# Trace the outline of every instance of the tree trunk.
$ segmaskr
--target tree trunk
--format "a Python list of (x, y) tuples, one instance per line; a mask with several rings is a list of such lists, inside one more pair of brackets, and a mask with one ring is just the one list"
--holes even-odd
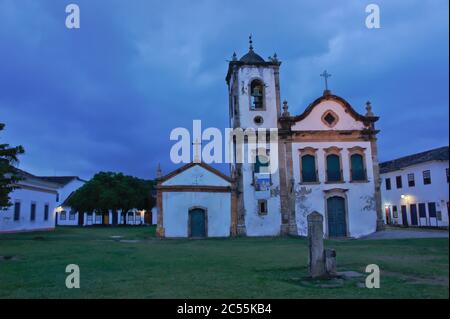
[(122, 209), (123, 221), (123, 225), (127, 225), (127, 212), (124, 213)]
[(78, 212), (78, 226), (83, 226), (84, 218), (84, 213), (82, 213)]

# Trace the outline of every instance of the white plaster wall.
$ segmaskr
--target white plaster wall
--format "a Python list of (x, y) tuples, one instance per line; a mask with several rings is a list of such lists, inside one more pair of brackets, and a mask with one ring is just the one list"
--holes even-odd
[(165, 186), (182, 185), (186, 186), (189, 185), (203, 185), (226, 186), (230, 186), (230, 182), (229, 182), (213, 173), (198, 165), (195, 165), (175, 176), (169, 179), (161, 184)]
[(227, 237), (230, 235), (231, 217), (231, 193), (188, 192), (163, 192), (163, 225), (166, 237), (188, 237), (188, 219), (189, 209), (194, 206), (201, 206), (207, 209), (208, 219), (208, 237)]
[[(239, 104), (241, 128), (245, 129), (250, 127), (263, 128), (278, 128), (277, 116), (276, 99), (275, 77), (273, 68), (250, 66), (244, 66), (239, 69), (238, 77), (239, 93)], [(249, 84), (255, 79), (261, 79), (265, 85), (265, 111), (254, 111), (250, 110), (250, 93)], [(263, 124), (258, 126), (254, 123), (254, 118), (259, 115), (264, 119)]]
[[(58, 226), (78, 226), (78, 213), (75, 213), (75, 219), (70, 221), (69, 217), (70, 207), (65, 207), (66, 213), (66, 220), (62, 220), (60, 217), (60, 211), (55, 215), (58, 216)], [(127, 225), (140, 225), (144, 224), (144, 213), (142, 212), (136, 217), (137, 210), (133, 210), (133, 219), (129, 222), (127, 218)], [(90, 226), (99, 224), (103, 224), (102, 221), (98, 222), (96, 220), (96, 216), (101, 216), (101, 214), (92, 213), (92, 221), (88, 221), (87, 213), (83, 213), (83, 226)], [(109, 225), (113, 225), (113, 213), (111, 210), (109, 213)], [(122, 224), (120, 211), (116, 212), (117, 216), (118, 224), (120, 225)]]
[(151, 211), (152, 211), (152, 225), (157, 225), (157, 211), (158, 211), (156, 206), (154, 207), (153, 207)]
[[(46, 193), (46, 192), (24, 189), (15, 189), (10, 195), (11, 201), (13, 204), (16, 200), (20, 201), (21, 205), (20, 219), (18, 221), (14, 221), (14, 205), (10, 207), (5, 211), (0, 211), (0, 232), (24, 231), (28, 231), (44, 229), (51, 229), (55, 228), (54, 210), (56, 202), (56, 194)], [(36, 202), (36, 214), (35, 221), (30, 221), (31, 207), (31, 203)], [(44, 205), (49, 203), (49, 216), (47, 221), (44, 220)]]
[[(348, 209), (348, 216), (347, 220), (348, 226), (349, 236), (357, 238), (376, 231), (376, 209), (374, 201), (374, 187), (373, 168), (371, 156), (370, 142), (362, 142), (318, 142), (296, 143), (292, 143), (293, 165), (293, 173), (296, 187), (296, 212), (297, 224), (299, 235), (307, 236), (307, 222), (306, 218), (308, 214), (314, 211), (321, 213), (324, 217), (324, 229), (327, 236), (328, 231), (328, 227), (326, 215), (326, 209), (325, 190), (336, 188), (349, 189), (346, 193)], [(306, 185), (300, 185), (301, 180), (300, 175), (300, 154), (299, 150), (306, 147), (312, 147), (317, 149), (317, 167), (320, 184)], [(326, 166), (324, 149), (332, 146), (342, 148), (341, 154), (343, 175), (344, 183), (326, 184)], [(348, 153), (348, 149), (356, 146), (365, 148), (365, 157), (368, 182), (362, 183), (350, 183), (350, 162)]]
[[(293, 131), (312, 130), (361, 130), (365, 128), (364, 124), (360, 121), (356, 121), (350, 114), (346, 113), (346, 109), (339, 103), (335, 101), (329, 100), (325, 100), (320, 103), (314, 107), (310, 114), (304, 119), (296, 123), (292, 128)], [(339, 118), (337, 124), (332, 128), (329, 127), (322, 122), (322, 115), (328, 110), (332, 110)]]
[(76, 191), (79, 188), (85, 184), (85, 182), (75, 179), (60, 188), (59, 189), (58, 191), (59, 195), (59, 201), (57, 204), (58, 206), (62, 204), (72, 192)]
[[(71, 208), (69, 207), (61, 207), (55, 209), (55, 215), (57, 219), (57, 225), (60, 226), (77, 226), (78, 224), (78, 213), (76, 213), (74, 214), (74, 218), (72, 221), (70, 218), (70, 214)], [(61, 212), (62, 210), (66, 211), (66, 219), (62, 219), (61, 216)]]
[(268, 210), (267, 215), (258, 215), (258, 198), (255, 190), (252, 184), (253, 182), (253, 164), (242, 164), (243, 174), (244, 200), (246, 231), (247, 229), (247, 236), (276, 236), (280, 234), (281, 220), (281, 206), (279, 192), (279, 177), (278, 170), (276, 174), (272, 174), (272, 184), (271, 189), (274, 190), (269, 198), (265, 198), (267, 201), (267, 208)]
[[(403, 223), (401, 211), (401, 205), (407, 205), (407, 212), (408, 224), (411, 225), (410, 204), (425, 203), (427, 219), (429, 215), (428, 208), (428, 202), (436, 202), (436, 211), (441, 211), (442, 215), (442, 221), (438, 221), (438, 226), (449, 226), (449, 221), (447, 203), (449, 200), (449, 185), (446, 178), (446, 168), (449, 168), (449, 161), (433, 161), (410, 166), (398, 171), (381, 174), (382, 182), (381, 188), (382, 196), (382, 203), (383, 217), (386, 223), (385, 207), (390, 207), (392, 216), (392, 206), (396, 204), (398, 212), (398, 219), (395, 221), (399, 224)], [(427, 185), (423, 185), (423, 171), (431, 170), (431, 184)], [(415, 187), (409, 187), (407, 177), (409, 173), (414, 173), (415, 177)], [(402, 188), (397, 190), (396, 186), (396, 176), (402, 176)], [(391, 178), (391, 190), (386, 190), (386, 178)], [(430, 220), (421, 219), (421, 226), (426, 226), (430, 224)], [(436, 227), (436, 219), (431, 219), (431, 225)], [(401, 195), (406, 195), (407, 197), (401, 199)]]
[(58, 189), (59, 196), (59, 200), (56, 204), (55, 215), (57, 219), (57, 224), (61, 226), (78, 226), (78, 214), (76, 211), (74, 220), (70, 220), (70, 214), (71, 208), (67, 206), (62, 207), (62, 209), (66, 211), (66, 219), (64, 220), (59, 217), (61, 217), (59, 213), (56, 213), (56, 210), (61, 210), (61, 208), (57, 209), (59, 208), (70, 195), (73, 192), (85, 184), (86, 182), (75, 179), (64, 185)]

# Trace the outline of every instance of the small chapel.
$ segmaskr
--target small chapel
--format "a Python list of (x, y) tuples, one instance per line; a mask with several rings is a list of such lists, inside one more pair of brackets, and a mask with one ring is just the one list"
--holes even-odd
[[(238, 60), (236, 53), (229, 62), (226, 80), (229, 98), (229, 118), (232, 128), (278, 128), (278, 142), (276, 148), (265, 150), (266, 154), (254, 153), (254, 161), (246, 163), (231, 162), (230, 167), (231, 177), (200, 161), (187, 164), (164, 176), (159, 168), (157, 182), (157, 236), (162, 237), (183, 237), (190, 238), (244, 236), (307, 236), (307, 216), (315, 211), (324, 216), (324, 236), (328, 238), (357, 238), (371, 233), (383, 227), (381, 207), (380, 180), (377, 153), (377, 131), (375, 124), (379, 118), (373, 114), (370, 102), (366, 104), (365, 114), (361, 114), (346, 100), (330, 91), (327, 84), (328, 72), (322, 73), (326, 86), (324, 92), (308, 105), (301, 114), (291, 116), (287, 101), (282, 102), (279, 75), (281, 63), (276, 54), (266, 60), (256, 53), (250, 36), (248, 52)], [(266, 169), (274, 155), (278, 161), (276, 171)]]

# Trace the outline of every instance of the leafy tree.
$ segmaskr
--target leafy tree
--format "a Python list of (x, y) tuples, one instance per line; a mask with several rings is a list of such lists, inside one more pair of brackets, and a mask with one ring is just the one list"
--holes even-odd
[[(68, 204), (77, 211), (91, 213), (95, 212), (103, 215), (103, 222), (110, 210), (113, 212), (112, 224), (118, 224), (116, 212), (120, 210), (123, 216), (124, 224), (126, 224), (126, 214), (130, 209), (150, 210), (154, 204), (154, 200), (151, 195), (153, 186), (153, 182), (140, 179), (120, 173), (106, 172), (99, 172), (89, 181), (75, 192), (68, 200)], [(78, 224), (82, 226), (83, 220), (83, 214), (80, 212)]]
[[(15, 188), (13, 184), (18, 182), (20, 179), (14, 166), (18, 161), (18, 156), (24, 153), (24, 148), (21, 146), (12, 147), (8, 144), (0, 144), (0, 210), (3, 210), (11, 206), (9, 195)], [(0, 123), (0, 132), (5, 128), (5, 124)]]

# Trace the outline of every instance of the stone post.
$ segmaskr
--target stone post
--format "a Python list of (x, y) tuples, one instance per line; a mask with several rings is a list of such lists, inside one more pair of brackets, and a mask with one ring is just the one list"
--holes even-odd
[(307, 216), (308, 230), (309, 259), (309, 273), (312, 278), (314, 278), (326, 276), (324, 253), (323, 234), (324, 236), (323, 227), (323, 216), (315, 211)]

